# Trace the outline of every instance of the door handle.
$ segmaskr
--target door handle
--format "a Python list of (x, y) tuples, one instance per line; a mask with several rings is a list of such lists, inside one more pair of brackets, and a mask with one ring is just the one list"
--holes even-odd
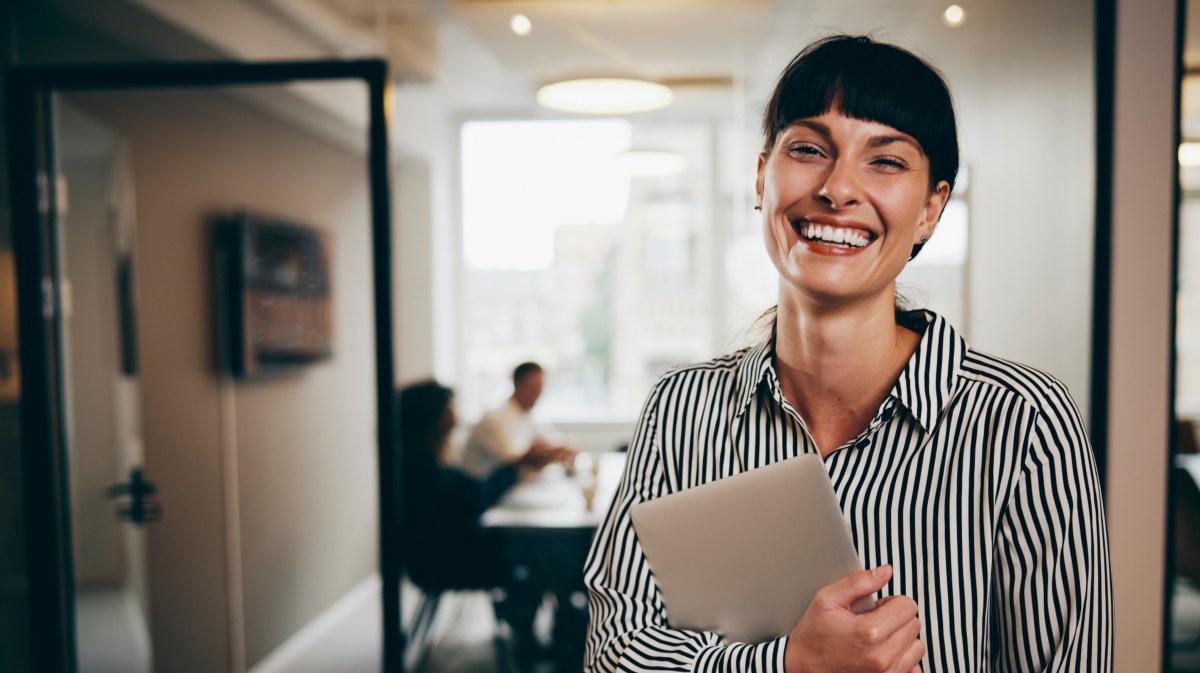
[(123, 520), (128, 521), (138, 526), (142, 526), (145, 522), (158, 520), (162, 514), (162, 508), (160, 502), (148, 496), (156, 495), (156, 485), (144, 479), (143, 473), (140, 468), (131, 468), (130, 473), (130, 480), (126, 483), (113, 485), (107, 489), (106, 493), (110, 499), (119, 499), (128, 497), (128, 501), (118, 503), (117, 517)]

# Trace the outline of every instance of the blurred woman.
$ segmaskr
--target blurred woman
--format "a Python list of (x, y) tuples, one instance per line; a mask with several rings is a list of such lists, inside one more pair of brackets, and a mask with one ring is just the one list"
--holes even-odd
[(403, 495), (406, 538), (404, 542), (408, 572), (414, 583), (425, 588), (488, 588), (509, 586), (511, 577), (500, 534), (481, 527), (479, 518), (518, 481), (521, 472), (539, 470), (547, 464), (568, 458), (562, 451), (543, 445), (536, 445), (514, 462), (500, 465), (484, 478), (475, 478), (460, 470), (446, 465), (450, 436), (457, 422), (452, 390), (432, 380), (401, 388), (398, 395), (404, 482)]

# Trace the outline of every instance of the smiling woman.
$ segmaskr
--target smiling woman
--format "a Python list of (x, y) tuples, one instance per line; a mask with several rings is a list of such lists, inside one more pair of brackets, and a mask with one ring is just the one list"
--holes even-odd
[[(1105, 522), (1095, 462), (1077, 410), (1064, 385), (1044, 372), (973, 350), (942, 316), (926, 311), (900, 311), (894, 307), (896, 278), (936, 229), (958, 171), (957, 131), (949, 92), (935, 69), (907, 51), (863, 37), (837, 36), (817, 42), (799, 54), (785, 70), (766, 109), (756, 187), (766, 247), (778, 273), (779, 304), (770, 336), (756, 346), (666, 374), (651, 391), (630, 447), (629, 468), (584, 569), (593, 602), (587, 665), (589, 671), (889, 671), (1070, 670), (1111, 671), (1112, 607)], [(793, 630), (763, 643), (727, 643), (718, 635), (674, 628), (631, 523), (629, 509), (641, 502), (799, 455), (822, 456), (865, 569), (826, 586), (809, 605), (799, 605)], [(867, 595), (879, 598), (875, 611), (856, 615), (850, 606)]]
[(929, 161), (915, 139), (881, 123), (852, 118), (839, 110), (788, 125), (777, 137), (771, 150), (759, 158), (758, 206), (763, 212), (768, 252), (786, 284), (781, 287), (781, 302), (791, 299), (793, 291), (807, 297), (862, 299), (891, 291), (881, 299), (890, 306), (896, 278), (915, 250), (931, 236), (950, 192), (949, 180), (941, 179), (931, 190)]

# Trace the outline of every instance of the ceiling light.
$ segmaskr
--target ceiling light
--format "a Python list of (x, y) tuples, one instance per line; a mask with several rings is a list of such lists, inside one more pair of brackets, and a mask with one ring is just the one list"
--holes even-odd
[(1180, 165), (1184, 167), (1191, 167), (1200, 166), (1200, 142), (1183, 142), (1178, 149), (1178, 160)]
[(631, 177), (662, 177), (680, 174), (687, 168), (687, 162), (681, 155), (672, 152), (652, 150), (630, 150), (611, 157), (610, 162), (617, 169)]
[(960, 6), (955, 4), (947, 7), (943, 14), (943, 23), (949, 27), (959, 27), (965, 22), (966, 18), (965, 10)]
[(670, 88), (664, 85), (643, 80), (620, 78), (583, 78), (562, 81), (545, 85), (537, 92), (537, 100), (543, 106), (552, 110), (588, 114), (626, 114), (664, 108), (673, 101), (673, 93)]
[(517, 13), (510, 20), (510, 29), (517, 35), (523, 37), (529, 35), (532, 29), (532, 24), (530, 20), (526, 15)]

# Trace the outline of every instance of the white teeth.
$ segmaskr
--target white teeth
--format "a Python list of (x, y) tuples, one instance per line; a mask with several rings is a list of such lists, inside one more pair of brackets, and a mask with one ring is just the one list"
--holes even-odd
[(810, 240), (818, 240), (828, 243), (839, 244), (859, 248), (864, 247), (870, 243), (870, 237), (857, 231), (840, 227), (836, 228), (829, 225), (808, 224), (800, 228), (800, 232), (803, 237)]

